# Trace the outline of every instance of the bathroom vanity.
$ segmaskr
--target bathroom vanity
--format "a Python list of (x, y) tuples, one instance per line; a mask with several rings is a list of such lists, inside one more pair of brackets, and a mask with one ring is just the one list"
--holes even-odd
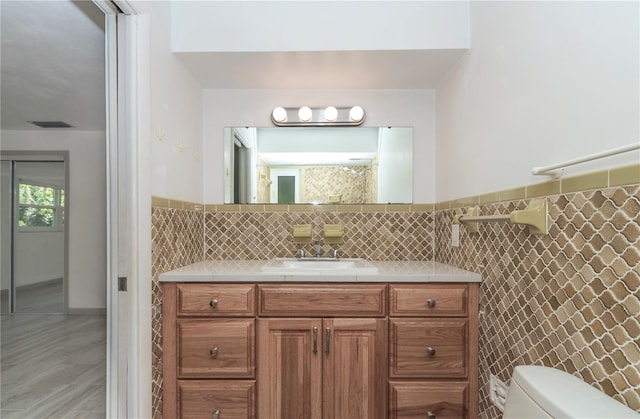
[(160, 275), (163, 292), (163, 417), (231, 419), (242, 418), (276, 419), (287, 418), (430, 418), (447, 417), (476, 418), (478, 413), (478, 291), (480, 275), (433, 262), (372, 262), (378, 273), (275, 273), (263, 268), (267, 261), (205, 261)]

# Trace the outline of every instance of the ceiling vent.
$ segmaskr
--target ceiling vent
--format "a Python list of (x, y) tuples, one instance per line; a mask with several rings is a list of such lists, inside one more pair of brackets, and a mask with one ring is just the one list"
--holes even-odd
[(39, 127), (44, 128), (70, 128), (73, 126), (63, 121), (31, 121), (31, 123)]

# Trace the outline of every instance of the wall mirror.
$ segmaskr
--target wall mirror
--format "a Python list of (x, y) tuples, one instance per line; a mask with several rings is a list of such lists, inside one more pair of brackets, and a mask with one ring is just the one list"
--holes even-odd
[(224, 162), (225, 178), (224, 185), (225, 203), (291, 204), (296, 203), (329, 204), (412, 203), (413, 179), (413, 127), (230, 127), (224, 129)]

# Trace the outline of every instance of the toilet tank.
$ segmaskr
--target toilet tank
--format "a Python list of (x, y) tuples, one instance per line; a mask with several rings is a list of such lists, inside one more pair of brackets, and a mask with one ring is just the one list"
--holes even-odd
[(615, 419), (632, 418), (640, 418), (640, 414), (634, 411), (574, 376), (556, 369), (540, 366), (517, 366), (514, 371), (507, 396), (503, 419), (584, 418)]

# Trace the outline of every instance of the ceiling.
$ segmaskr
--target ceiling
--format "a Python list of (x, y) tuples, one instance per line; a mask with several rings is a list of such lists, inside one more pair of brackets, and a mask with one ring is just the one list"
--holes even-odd
[[(90, 1), (26, 1), (4, 0), (0, 2), (1, 23), (1, 128), (7, 130), (40, 130), (29, 121), (63, 121), (73, 125), (72, 129), (105, 130), (104, 14)], [(420, 89), (433, 88), (467, 50), (408, 50), (402, 51), (273, 52), (181, 53), (176, 55), (204, 88), (217, 89)]]
[(65, 121), (76, 129), (89, 130), (105, 130), (105, 83), (104, 14), (90, 1), (1, 1), (0, 5), (1, 21), (1, 80), (1, 129), (6, 130), (41, 130), (28, 121)]

